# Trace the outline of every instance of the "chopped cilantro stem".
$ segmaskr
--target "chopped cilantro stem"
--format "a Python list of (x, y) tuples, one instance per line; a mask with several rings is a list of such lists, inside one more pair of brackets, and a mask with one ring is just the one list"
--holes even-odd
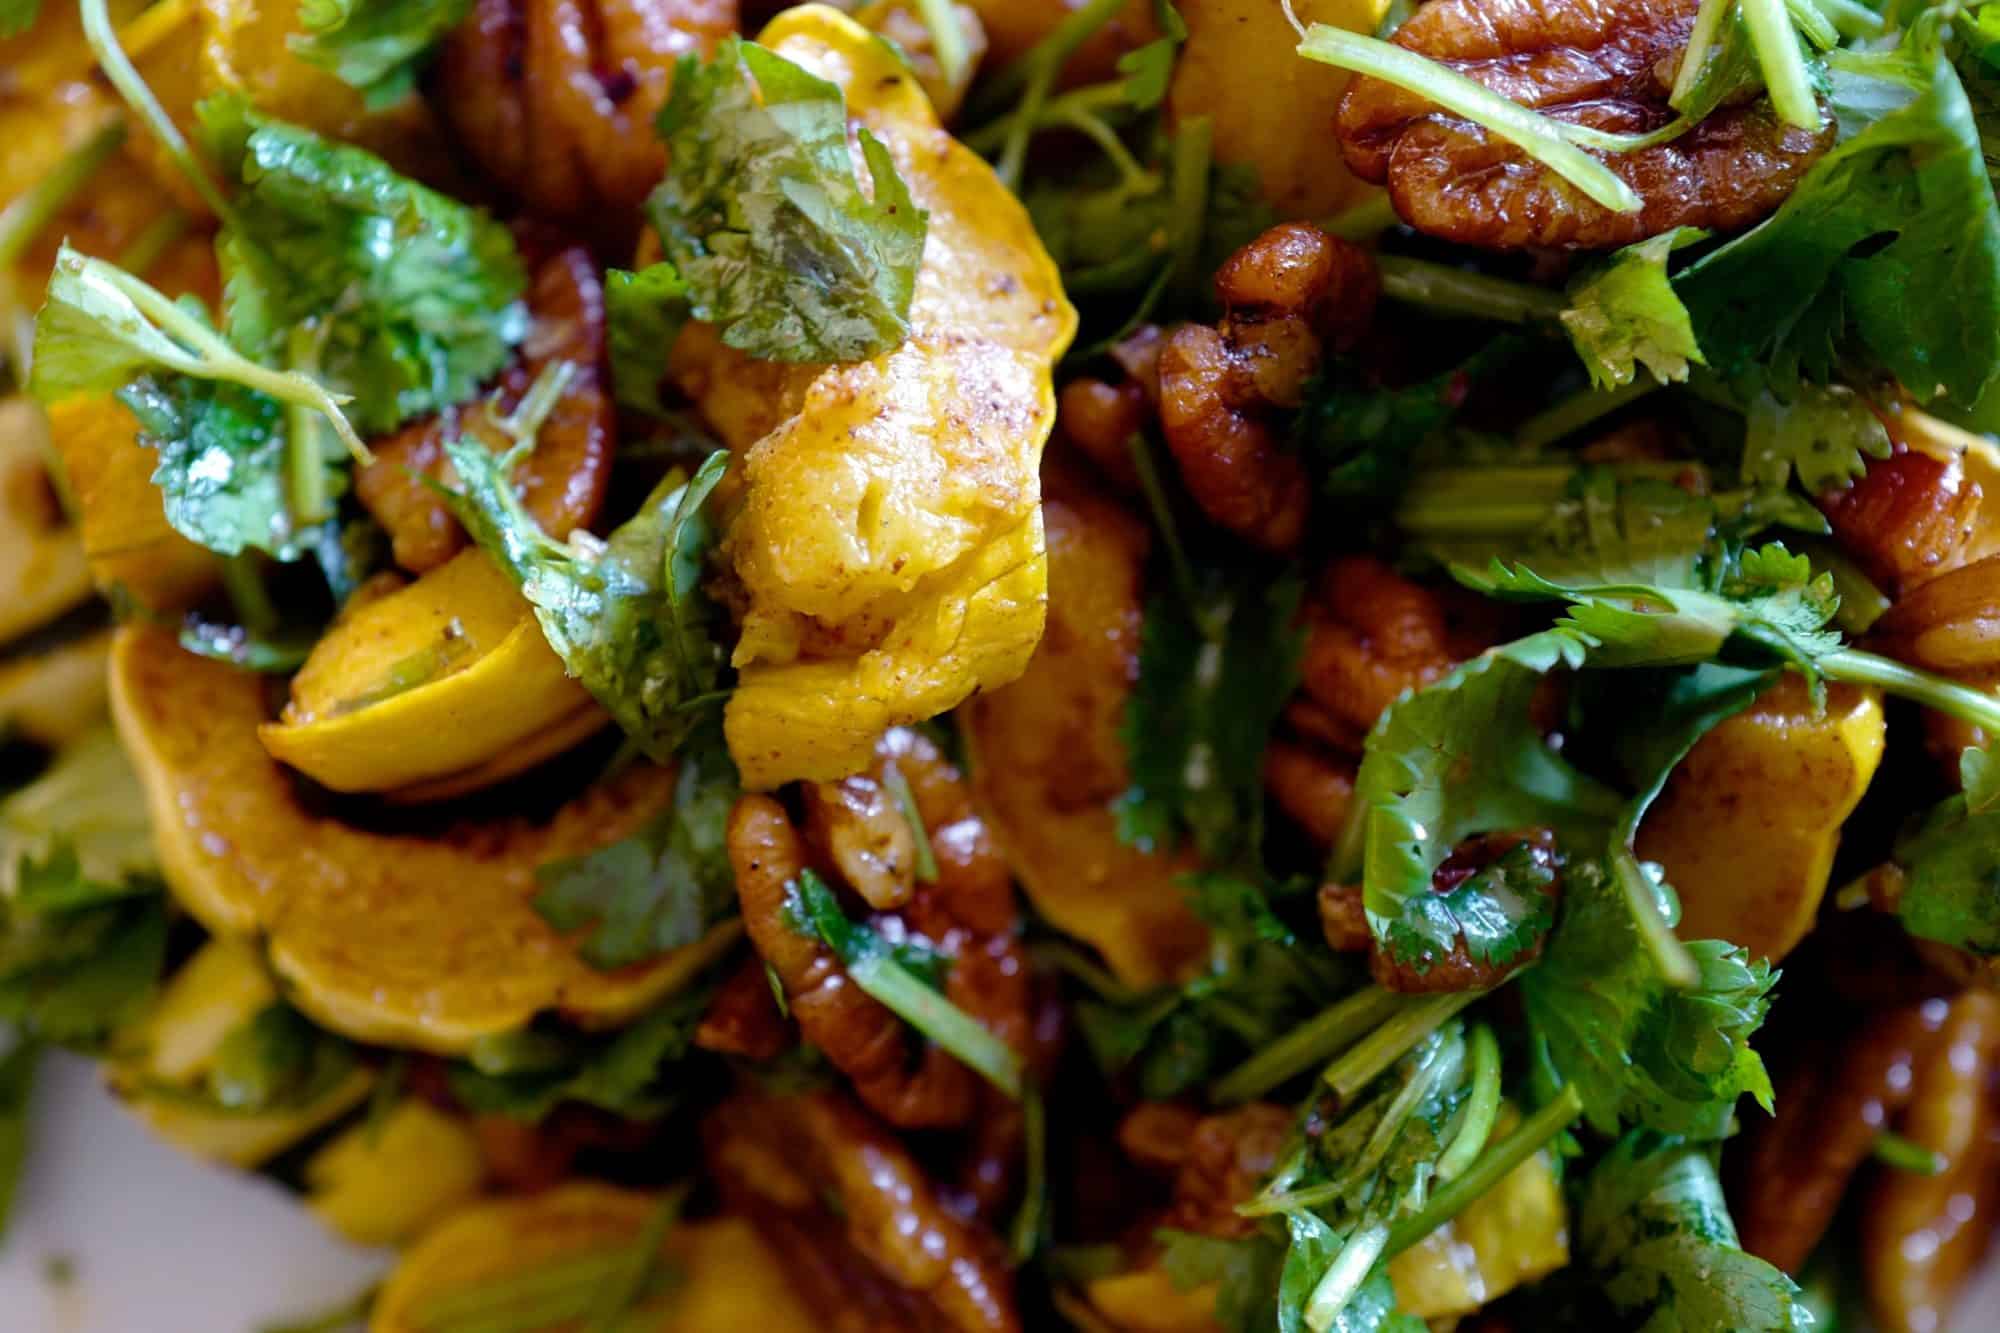
[(1557, 323), (1567, 303), (1561, 292), (1472, 272), (1442, 263), (1393, 255), (1378, 255), (1383, 294), (1390, 299), (1443, 315), (1475, 318), (1510, 324)]
[(1407, 1004), (1329, 1066), (1322, 1076), (1340, 1106), (1345, 1106), (1398, 1059), (1484, 993), (1476, 990), (1425, 997)]
[(1883, 15), (1855, 0), (1809, 0), (1841, 36), (1849, 39), (1876, 36), (1882, 33), (1885, 27)]
[(1496, 1120), (1501, 1094), (1501, 1058), (1497, 1039), (1489, 1025), (1480, 1022), (1472, 1028), (1468, 1041), (1471, 1070), (1471, 1091), (1460, 1115), (1458, 1129), (1436, 1167), (1436, 1178), (1440, 1183), (1451, 1180), (1472, 1166), (1486, 1145)]
[(1940, 1173), (1946, 1164), (1942, 1155), (1902, 1135), (1889, 1131), (1882, 1131), (1876, 1137), (1871, 1148), (1871, 1155), (1877, 1160), (1894, 1169), (1923, 1176), (1934, 1176)]
[(1269, 1044), (1212, 1086), (1210, 1099), (1219, 1105), (1234, 1105), (1254, 1100), (1301, 1073), (1340, 1054), (1411, 1001), (1376, 985), (1343, 999)]
[(1524, 422), (1515, 432), (1515, 441), (1524, 448), (1532, 450), (1543, 448), (1581, 430), (1662, 388), (1662, 384), (1653, 376), (1640, 376), (1629, 384), (1608, 390), (1588, 389), (1561, 401)]
[(1736, 0), (1703, 0), (1682, 56), (1679, 70), (1669, 98), (1669, 105), (1678, 111), (1685, 111), (1701, 80), (1701, 75), (1715, 46), (1722, 24), (1735, 10)]
[(1422, 1211), (1394, 1227), (1382, 1255), (1389, 1260), (1417, 1244), (1477, 1200), (1574, 1122), (1583, 1112), (1582, 1096), (1573, 1085), (1564, 1085), (1551, 1100), (1523, 1121), (1513, 1133), (1482, 1155), (1469, 1170), (1441, 1184)]
[(1023, 1075), (1020, 1057), (1013, 1049), (899, 963), (879, 934), (846, 918), (828, 885), (808, 869), (793, 883), (808, 923), (840, 958), (854, 984), (1010, 1098), (1022, 1097)]
[(1175, 282), (1194, 280), (1207, 215), (1213, 151), (1213, 122), (1209, 116), (1197, 116), (1181, 121), (1172, 142), (1169, 159), (1172, 260), (1167, 271)]
[(1128, 448), (1140, 486), (1167, 553), (1175, 587), (1206, 641), (1215, 642), (1221, 639), (1221, 627), (1211, 624), (1201, 609), (1203, 605), (1195, 572), (1179, 534), (1178, 527), (1147, 436), (1139, 431), (1128, 442)]
[(1073, 11), (1045, 37), (991, 77), (984, 79), (970, 109), (982, 117), (996, 113), (1010, 99), (1025, 93), (1035, 75), (1046, 68), (1051, 70), (1051, 80), (1086, 41), (1124, 8), (1123, 0), (1095, 0), (1090, 5)]
[(277, 627), (280, 617), (263, 579), (261, 559), (255, 552), (245, 551), (220, 563), (219, 572), (223, 587), (239, 624), (256, 636), (267, 634)]
[(1890, 694), (1910, 700), (1986, 730), (1991, 734), (2000, 733), (2000, 698), (1869, 652), (1846, 647), (1818, 659), (1815, 666), (1830, 679), (1877, 686)]
[(1739, 0), (1741, 13), (1755, 51), (1774, 110), (1789, 126), (1817, 132), (1822, 120), (1795, 26), (1784, 0)]
[(1357, 242), (1373, 239), (1383, 232), (1400, 225), (1401, 219), (1388, 192), (1377, 190), (1365, 200), (1319, 223), (1320, 229), (1339, 238)]
[(174, 207), (153, 220), (116, 258), (117, 266), (142, 278), (156, 265), (170, 248), (186, 235), (192, 223), (189, 213)]
[(1021, 1200), (1013, 1222), (1010, 1248), (1016, 1265), (1028, 1263), (1040, 1248), (1047, 1204), (1047, 1120), (1044, 1096), (1039, 1088), (1028, 1086), (1022, 1100), (1023, 1126), (1024, 1179)]
[[(1024, 72), (1021, 99), (1008, 120), (1008, 128), (995, 173), (1010, 190), (1019, 191), (1027, 148), (1050, 92), (1063, 67), (1087, 39), (1124, 9), (1127, 0), (1095, 0), (1071, 13), (1055, 30), (1019, 59)], [(1013, 72), (1011, 65), (997, 80), (1003, 87)]]
[(1328, 1333), (1383, 1254), (1391, 1233), (1387, 1224), (1378, 1223), (1357, 1230), (1349, 1236), (1334, 1260), (1315, 1287), (1305, 1306), (1304, 1316), (1307, 1327), (1315, 1333)]
[(234, 211), (223, 192), (155, 96), (121, 46), (109, 16), (107, 0), (79, 0), (83, 32), (104, 73), (126, 103), (153, 132), (217, 218), (232, 231), (247, 238)]
[(1318, 23), (1311, 25), (1296, 49), (1302, 57), (1396, 85), (1478, 124), (1495, 136), (1513, 144), (1599, 204), (1620, 214), (1637, 212), (1643, 202), (1633, 189), (1579, 144), (1611, 151), (1637, 146), (1638, 140), (1587, 132), (1540, 114), (1495, 93), (1470, 78), (1415, 53), (1371, 37)]
[[(1694, 987), (1699, 981), (1699, 967), (1662, 914), (1654, 888), (1641, 871), (1635, 856), (1627, 852), (1613, 857), (1613, 873), (1631, 921), (1653, 963), (1656, 973), (1667, 986), (1682, 990)], [(1636, 828), (1628, 827), (1620, 831), (1624, 847), (1628, 849)], [(1643, 812), (1643, 807), (1635, 807), (1635, 814)]]
[(918, 16), (930, 33), (933, 51), (945, 83), (951, 85), (959, 84), (967, 71), (970, 55), (964, 32), (954, 8), (953, 0), (915, 0)]
[[(296, 402), (287, 405), (286, 473), (288, 502), (294, 523), (303, 527), (331, 518), (333, 511), (320, 433), (322, 417), (309, 406)], [(295, 326), (288, 338), (289, 369), (311, 376), (317, 375), (318, 338), (310, 321)]]
[(915, 851), (915, 876), (918, 882), (928, 884), (937, 882), (939, 871), (934, 850), (918, 803), (906, 777), (892, 760), (885, 768), (884, 784), (912, 834)]
[(0, 268), (12, 267), (58, 212), (76, 195), (123, 143), (126, 132), (124, 119), (115, 117), (82, 144), (66, 153), (54, 168), (0, 210)]
[(81, 282), (102, 284), (115, 290), (185, 349), (173, 357), (162, 356), (159, 361), (168, 368), (196, 378), (234, 382), (263, 393), (283, 403), (306, 405), (326, 417), (357, 462), (372, 462), (372, 456), (339, 407), (349, 396), (333, 394), (311, 376), (274, 371), (242, 356), (225, 339), (158, 290), (113, 265), (85, 256), (75, 256), (77, 277)]
[[(1496, 538), (1530, 534), (1548, 521), (1552, 507), (1564, 499), (1578, 471), (1568, 463), (1434, 469), (1418, 473), (1399, 501), (1395, 521), (1404, 532), (1415, 537)], [(1700, 466), (1676, 462), (1639, 462), (1611, 465), (1619, 479), (1651, 479), (1673, 483), (1690, 474), (1704, 475)]]

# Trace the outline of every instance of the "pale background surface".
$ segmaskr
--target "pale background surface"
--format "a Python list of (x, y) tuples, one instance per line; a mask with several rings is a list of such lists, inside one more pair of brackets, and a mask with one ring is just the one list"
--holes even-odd
[[(103, 1091), (89, 1063), (73, 1057), (48, 1058), (37, 1091), (31, 1164), (0, 1262), (0, 1333), (252, 1333), (266, 1321), (321, 1311), (342, 1302), (378, 1276), (388, 1261), (384, 1254), (337, 1243), (283, 1190), (232, 1170), (204, 1166), (157, 1141)], [(1976, 1289), (1954, 1328), (1961, 1333), (2000, 1331), (2000, 1265)], [(48, 1282), (45, 1266), (58, 1255), (74, 1264), (74, 1278), (62, 1287)]]

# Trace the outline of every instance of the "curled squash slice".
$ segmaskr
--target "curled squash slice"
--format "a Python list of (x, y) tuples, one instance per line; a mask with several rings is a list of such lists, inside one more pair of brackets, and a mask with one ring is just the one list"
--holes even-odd
[[(517, 1327), (531, 1286), (537, 1310), (547, 1307), (550, 1329), (581, 1327), (602, 1287), (616, 1280), (661, 1205), (656, 1197), (599, 1184), (574, 1183), (528, 1198), (479, 1204), (452, 1216), (415, 1244), (385, 1284), (373, 1311), (369, 1333), (416, 1333), (488, 1311), (511, 1316), (509, 1327)], [(661, 1264), (677, 1275), (659, 1295), (641, 1304), (628, 1325), (720, 1333), (807, 1333), (825, 1327), (790, 1290), (784, 1264), (747, 1221), (726, 1217), (671, 1226), (662, 1242)]]
[(614, 972), (596, 972), (532, 908), (536, 867), (550, 860), (582, 854), (628, 836), (666, 808), (672, 796), (673, 773), (641, 764), (588, 788), (542, 824), (511, 817), (459, 824), (431, 835), (373, 832), (313, 810), (257, 738), (265, 713), (261, 679), (183, 651), (169, 632), (128, 625), (113, 644), (112, 712), (146, 793), (165, 879), (182, 904), (213, 934), (265, 936), (271, 963), (296, 1006), (327, 1028), (362, 1041), (457, 1055), (483, 1036), (514, 1030), (547, 1009), (587, 1027), (623, 1023), (684, 983), (714, 952), (701, 944)]
[(970, 702), (958, 715), (972, 753), (974, 790), (998, 841), (1039, 912), (1061, 930), (1096, 947), (1121, 983), (1142, 990), (1176, 979), (1204, 956), (1208, 932), (1189, 909), (1178, 876), (1195, 867), (1185, 858), (1144, 851), (1120, 840), (1111, 804), (1130, 783), (1120, 728), (1136, 665), (1143, 611), (1142, 574), (1148, 540), (1145, 525), (1105, 499), (1066, 486), (1046, 504), (1051, 589), (1047, 633), (1021, 680)]
[(736, 454), (724, 554), (741, 595), (740, 683), (725, 713), (729, 744), (749, 788), (768, 788), (793, 779), (834, 779), (866, 767), (874, 740), (888, 727), (932, 716), (1021, 673), (1041, 632), (1047, 584), (1037, 467), (1054, 415), (1051, 369), (1073, 337), (1076, 316), (1024, 209), (982, 161), (944, 131), (922, 89), (887, 44), (834, 10), (813, 4), (782, 13), (759, 41), (844, 90), (851, 115), (880, 138), (930, 224), (903, 345), (871, 359), (837, 366), (753, 362), (698, 323), (682, 334), (671, 354), (671, 374)]
[(412, 800), (441, 798), (512, 776), (560, 752), (607, 724), (608, 718), (548, 645), (527, 602), (485, 554), (468, 549), (407, 586), (353, 606), (319, 642), (293, 682), (291, 701), (278, 721), (258, 728), (269, 753), (337, 792), (382, 792)]

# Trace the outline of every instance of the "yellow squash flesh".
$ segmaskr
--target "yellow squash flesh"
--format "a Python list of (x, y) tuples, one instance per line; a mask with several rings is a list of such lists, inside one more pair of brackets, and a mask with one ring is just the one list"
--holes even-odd
[(82, 541), (66, 517), (45, 468), (45, 426), (41, 412), (32, 402), (18, 398), (0, 403), (0, 644), (55, 619), (90, 596), (90, 578)]
[(415, 1098), (404, 1098), (379, 1123), (361, 1123), (345, 1131), (313, 1155), (304, 1168), (309, 1208), (331, 1229), (359, 1245), (402, 1244), (474, 1196), (480, 1188), (486, 1171), (478, 1140), (468, 1123)]
[(683, 984), (714, 956), (707, 942), (615, 972), (596, 972), (532, 909), (536, 867), (628, 837), (669, 806), (672, 773), (642, 764), (592, 786), (541, 823), (508, 817), (461, 823), (427, 836), (369, 831), (309, 808), (256, 736), (265, 711), (260, 678), (181, 651), (171, 634), (149, 626), (120, 629), (112, 654), (112, 712), (145, 791), (164, 875), (179, 901), (213, 934), (264, 934), (270, 959), (292, 1002), (325, 1027), (361, 1041), (460, 1055), (481, 1037), (511, 1031), (547, 1009), (588, 1027), (625, 1022)]
[(110, 1085), (145, 1123), (163, 1138), (198, 1157), (248, 1168), (270, 1159), (359, 1104), (369, 1093), (373, 1075), (359, 1067), (310, 1105), (254, 1114), (234, 1113), (208, 1107), (174, 1091), (190, 1088), (207, 1074), (228, 1035), (280, 997), (256, 945), (244, 939), (213, 938), (171, 977), (155, 1002), (133, 1026), (113, 1039), (116, 1056), (107, 1066)]
[(866, 767), (874, 739), (889, 726), (929, 717), (1020, 674), (1041, 632), (1047, 583), (1037, 467), (1054, 415), (1051, 370), (1074, 334), (1075, 314), (1025, 211), (985, 164), (941, 128), (926, 96), (890, 49), (853, 21), (822, 5), (782, 13), (759, 39), (785, 58), (843, 87), (852, 116), (882, 139), (917, 203), (930, 211), (929, 230), (904, 345), (867, 361), (835, 366), (759, 363), (722, 345), (712, 329), (693, 325), (674, 348), (670, 371), (736, 455), (724, 546), (745, 611), (736, 661), (741, 677), (724, 716), (729, 743), (748, 788), (768, 788), (793, 779), (832, 779)]
[[(1347, 73), (1297, 56), (1298, 37), (1277, 0), (1188, 0), (1179, 7), (1189, 31), (1169, 89), (1168, 114), (1179, 125), (1201, 116), (1211, 121), (1215, 161), (1253, 169), (1261, 195), (1285, 219), (1324, 220), (1376, 192), (1347, 171), (1332, 132), (1335, 108), (1348, 83)], [(1372, 35), (1388, 8), (1388, 0), (1293, 0), (1298, 19)]]
[(66, 642), (42, 652), (0, 660), (0, 734), (18, 736), (52, 749), (61, 749), (79, 740), (105, 719), (107, 704), (106, 668), (111, 634), (104, 632)]
[(1789, 952), (1812, 926), (1828, 881), (1842, 825), (1859, 801), (1880, 762), (1885, 724), (1878, 692), (1839, 683), (1828, 687), (1825, 712), (1818, 714), (1801, 679), (1789, 674), (1743, 712), (1717, 725), (1683, 760), (1645, 820), (1636, 843), (1640, 856), (1660, 863), (1683, 903), (1679, 932), (1685, 938), (1722, 938), (1775, 962)]
[[(436, 1324), (436, 1313), (485, 1289), (504, 1293), (508, 1281), (542, 1273), (559, 1276), (564, 1264), (615, 1255), (635, 1244), (660, 1205), (656, 1197), (597, 1184), (573, 1183), (530, 1198), (479, 1204), (452, 1216), (417, 1243), (386, 1282), (371, 1314), (370, 1333), (420, 1333)], [(642, 1310), (658, 1312), (652, 1321), (628, 1320), (629, 1324), (699, 1333), (816, 1333), (827, 1326), (793, 1294), (786, 1276), (786, 1262), (769, 1248), (749, 1223), (735, 1217), (672, 1226), (663, 1244), (663, 1254), (681, 1278)]]
[[(278, 722), (261, 725), (259, 733), (269, 753), (337, 792), (404, 792), (433, 799), (517, 775), (606, 725), (608, 718), (548, 645), (525, 598), (483, 552), (470, 548), (405, 587), (350, 610), (321, 639), (292, 683), (291, 701)], [(477, 774), (477, 783), (452, 780)]]

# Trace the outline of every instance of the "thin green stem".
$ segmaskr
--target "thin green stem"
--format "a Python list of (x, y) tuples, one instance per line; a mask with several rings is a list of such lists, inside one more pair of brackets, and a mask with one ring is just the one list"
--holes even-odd
[(964, 31), (957, 16), (952, 0), (915, 0), (918, 16), (929, 32), (933, 51), (945, 83), (954, 86), (961, 84), (967, 72), (970, 54)]
[(1375, 191), (1366, 200), (1320, 222), (1321, 229), (1339, 238), (1356, 242), (1372, 240), (1384, 232), (1401, 224), (1401, 220), (1387, 191)]
[(1475, 318), (1510, 324), (1557, 324), (1568, 302), (1558, 291), (1476, 273), (1441, 263), (1393, 255), (1378, 256), (1383, 293), (1387, 298), (1443, 315)]
[(1221, 635), (1221, 627), (1211, 625), (1201, 610), (1202, 602), (1194, 568), (1180, 539), (1177, 525), (1147, 437), (1141, 432), (1135, 432), (1128, 442), (1128, 448), (1141, 489), (1167, 552), (1170, 567), (1177, 589), (1206, 640), (1217, 641)]
[(1010, 1098), (1020, 1099), (1024, 1072), (1017, 1052), (882, 951), (848, 962), (848, 973), (856, 985)]
[(940, 875), (933, 846), (920, 808), (906, 777), (893, 761), (884, 770), (884, 784), (911, 833), (914, 846), (914, 872), (917, 882), (927, 884), (935, 883)]
[(1584, 132), (1519, 105), (1447, 67), (1399, 46), (1328, 25), (1311, 24), (1297, 49), (1301, 57), (1393, 84), (1480, 125), (1490, 134), (1516, 146), (1600, 205), (1619, 213), (1636, 213), (1643, 203), (1633, 188), (1579, 145), (1585, 141), (1595, 148), (1617, 150), (1634, 146), (1615, 136)]
[[(1547, 522), (1554, 507), (1566, 498), (1579, 469), (1572, 463), (1557, 463), (1441, 468), (1417, 473), (1401, 498), (1395, 516), (1397, 526), (1414, 537), (1495, 538), (1529, 535)], [(1673, 483), (1689, 475), (1690, 465), (1675, 462), (1611, 464), (1620, 481), (1649, 479)], [(1705, 471), (1695, 464), (1694, 472), (1701, 475)]]
[(1713, 52), (1723, 22), (1734, 15), (1737, 0), (1702, 0), (1669, 98), (1669, 105), (1678, 110), (1685, 110), (1701, 80), (1703, 71)]
[(240, 235), (244, 234), (237, 216), (223, 192), (160, 103), (120, 45), (108, 12), (107, 0), (79, 0), (83, 32), (106, 77), (118, 93), (161, 142), (207, 206), (222, 223)]
[(1851, 39), (1878, 36), (1885, 30), (1885, 22), (1881, 14), (1856, 0), (1811, 0), (1842, 37)]
[(1797, 32), (1784, 0), (1739, 0), (1739, 10), (1751, 39), (1773, 107), (1780, 119), (1797, 128), (1816, 132), (1821, 124), (1821, 115)]
[(1024, 1181), (1021, 1200), (1012, 1226), (1011, 1251), (1017, 1265), (1028, 1263), (1040, 1248), (1047, 1205), (1047, 1118), (1044, 1096), (1040, 1089), (1031, 1086), (1025, 1092), (1022, 1104), (1023, 1122)]
[(1411, 1001), (1376, 985), (1347, 997), (1273, 1041), (1211, 1087), (1211, 1100), (1220, 1106), (1249, 1102), (1303, 1073), (1336, 1057)]
[(1206, 226), (1213, 153), (1213, 121), (1207, 116), (1195, 116), (1182, 121), (1175, 134), (1170, 151), (1170, 214), (1172, 221), (1172, 261), (1168, 271), (1172, 281), (1181, 282), (1193, 279)]
[[(1028, 68), (1020, 101), (1010, 117), (1007, 133), (995, 171), (1004, 184), (1018, 193), (1027, 148), (1051, 91), (1064, 66), (1087, 39), (1125, 7), (1126, 0), (1092, 0), (1088, 5), (1071, 13), (1054, 31), (1022, 57)], [(999, 81), (1005, 83), (1012, 71), (1003, 71)]]
[(279, 624), (279, 613), (263, 580), (261, 557), (255, 551), (245, 551), (222, 562), (220, 566), (220, 577), (238, 623), (251, 633), (260, 636), (271, 634)]
[(172, 207), (152, 221), (116, 258), (116, 266), (143, 278), (189, 230), (192, 220), (186, 211)]
[(1036, 75), (1046, 70), (1051, 80), (1083, 44), (1124, 8), (1125, 0), (1094, 0), (1091, 4), (1073, 11), (1044, 38), (989, 78), (983, 79), (971, 109), (982, 116), (993, 114), (1027, 88)]
[(54, 168), (0, 210), (0, 269), (15, 264), (52, 219), (83, 188), (123, 142), (127, 131), (123, 119), (113, 119), (80, 145), (63, 156)]
[(1117, 170), (1126, 189), (1133, 195), (1149, 194), (1158, 188), (1158, 178), (1138, 161), (1113, 128), (1088, 108), (1074, 105), (1060, 105), (1062, 98), (1050, 105), (1050, 114), (1059, 123), (1083, 133), (1093, 141)]
[(1589, 389), (1560, 402), (1524, 422), (1515, 432), (1515, 439), (1523, 448), (1538, 449), (1550, 445), (1658, 391), (1662, 386), (1654, 377), (1638, 377), (1630, 384), (1607, 390)]
[(1874, 685), (1895, 696), (1905, 698), (1996, 734), (2000, 732), (2000, 698), (1867, 651), (1845, 648), (1818, 659), (1816, 665), (1828, 678), (1859, 684)]
[(1477, 1200), (1574, 1122), (1583, 1112), (1582, 1098), (1573, 1085), (1565, 1085), (1550, 1101), (1521, 1123), (1514, 1132), (1480, 1157), (1470, 1169), (1446, 1183), (1434, 1193), (1422, 1212), (1393, 1228), (1382, 1257), (1393, 1259), (1457, 1216), (1465, 1207)]
[[(320, 432), (325, 418), (308, 405), (294, 401), (286, 409), (287, 441), (286, 457), (288, 502), (294, 524), (302, 528), (331, 518), (333, 507), (327, 479), (327, 465)], [(310, 323), (301, 323), (294, 328), (288, 338), (290, 369), (309, 376), (317, 375), (318, 341)]]
[(1875, 1159), (1896, 1170), (1924, 1176), (1934, 1176), (1940, 1173), (1946, 1164), (1942, 1155), (1902, 1135), (1883, 1130), (1876, 1137), (1871, 1148), (1871, 1154)]
[(1472, 1166), (1488, 1141), (1497, 1116), (1501, 1092), (1501, 1058), (1497, 1039), (1489, 1025), (1480, 1022), (1472, 1028), (1468, 1041), (1471, 1070), (1471, 1091), (1461, 1113), (1458, 1130), (1436, 1166), (1436, 1180), (1446, 1183)]
[(1330, 1065), (1322, 1076), (1340, 1106), (1345, 1106), (1397, 1060), (1469, 1004), (1480, 998), (1484, 992), (1469, 991), (1426, 997), (1406, 1005)]
[(1304, 1312), (1305, 1323), (1312, 1333), (1328, 1333), (1383, 1254), (1391, 1234), (1388, 1225), (1377, 1224), (1359, 1229), (1350, 1236), (1309, 1297)]

